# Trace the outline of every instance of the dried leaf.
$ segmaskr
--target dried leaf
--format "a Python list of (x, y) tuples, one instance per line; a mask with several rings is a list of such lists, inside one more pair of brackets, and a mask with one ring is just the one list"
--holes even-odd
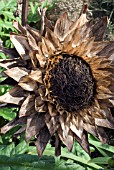
[(42, 48), (42, 44), (43, 43), (39, 42), (38, 49), (39, 54), (36, 54), (36, 57), (39, 62), (40, 66), (43, 67), (45, 66), (46, 62), (46, 58), (43, 54)]
[(91, 49), (93, 45), (94, 40), (93, 36), (92, 38), (86, 39), (84, 42), (80, 43), (77, 47), (70, 49), (72, 50), (68, 52), (71, 54), (73, 54), (81, 57), (86, 60), (85, 56), (86, 58), (88, 54), (89, 55)]
[(33, 28), (28, 25), (26, 25), (26, 28), (32, 36), (36, 41), (37, 46), (38, 44), (38, 42), (41, 41), (41, 35), (38, 30), (37, 30)]
[(31, 80), (28, 75), (23, 77), (22, 77), (19, 83), (17, 84), (20, 86), (24, 89), (28, 91), (35, 91), (33, 90), (37, 89), (37, 85), (35, 81)]
[(45, 33), (46, 28), (54, 29), (53, 28), (53, 27), (50, 20), (49, 21), (45, 15), (47, 10), (47, 8), (42, 8), (38, 7), (38, 11), (40, 16), (41, 16), (41, 32), (40, 30), (41, 35), (44, 35)]
[(45, 116), (45, 121), (49, 131), (52, 136), (57, 130), (60, 126), (59, 120), (59, 116), (57, 116), (51, 117), (49, 114)]
[(45, 125), (44, 117), (45, 115), (46, 114), (34, 112), (34, 114), (30, 115), (27, 119), (26, 135), (26, 142), (27, 142), (34, 136), (39, 133), (41, 132), (39, 131), (43, 131), (42, 130)]
[(91, 32), (90, 33), (90, 37), (95, 37), (95, 41), (101, 41), (103, 38), (104, 33), (105, 33), (108, 22), (108, 18), (106, 17), (104, 17), (100, 19), (92, 28)]
[(83, 123), (83, 126), (84, 130), (91, 134), (95, 136), (97, 136), (97, 133), (94, 125), (91, 125), (87, 123)]
[(66, 115), (61, 115), (59, 116), (59, 120), (61, 127), (61, 128), (63, 132), (62, 131), (63, 135), (62, 133), (64, 139), (65, 138), (67, 137), (70, 130), (70, 118), (68, 121), (68, 114)]
[(110, 58), (111, 55), (114, 54), (114, 41), (112, 41), (104, 43), (107, 45), (103, 48), (101, 48), (103, 49), (96, 54), (99, 56), (105, 56), (109, 58)]
[(16, 133), (14, 133), (15, 138), (16, 137), (20, 135), (25, 131), (26, 127), (24, 125), (23, 127), (19, 129)]
[(26, 96), (28, 95), (27, 92), (24, 91), (21, 87), (17, 86), (16, 86), (10, 90), (6, 93), (4, 95), (0, 96), (0, 102), (9, 103), (13, 104), (20, 105)]
[(21, 106), (20, 110), (19, 111), (19, 117), (26, 116), (30, 115), (35, 112), (35, 95), (29, 95), (24, 101)]
[[(87, 40), (89, 37), (89, 33), (91, 29), (92, 23), (93, 22), (88, 22), (86, 23), (80, 27), (69, 31), (69, 33), (66, 37), (65, 40), (64, 51), (66, 48), (67, 53), (68, 52), (80, 45), (80, 44), (85, 42), (85, 41), (87, 42), (86, 38)], [(84, 52), (84, 49), (83, 50)]]
[(54, 32), (54, 33), (61, 42), (65, 40), (63, 39), (67, 36), (69, 29), (69, 28), (71, 24), (71, 22), (69, 21), (67, 12), (64, 12), (66, 13), (62, 13), (64, 14), (60, 16), (55, 25)]
[(26, 124), (26, 121), (27, 117), (23, 117), (18, 119), (17, 117), (15, 120), (11, 121), (7, 124), (1, 128), (1, 133), (5, 134), (7, 132), (14, 127), (20, 125)]
[(82, 121), (81, 117), (73, 117), (71, 122), (70, 120), (70, 128), (80, 139), (82, 137), (83, 133), (83, 119)]
[(88, 135), (84, 130), (84, 133), (82, 137), (82, 138), (77, 137), (79, 136), (74, 135), (74, 137), (84, 150), (89, 154), (90, 154), (90, 151), (88, 139)]
[(41, 99), (41, 96), (37, 96), (39, 97), (36, 97), (35, 102), (35, 108), (37, 112), (46, 112), (47, 110), (47, 106), (45, 102)]
[(61, 47), (60, 41), (59, 40), (57, 36), (56, 38), (56, 35), (48, 28), (47, 27), (46, 32), (45, 38), (47, 39), (54, 45), (55, 49), (60, 49)]
[(64, 136), (63, 131), (60, 127), (58, 131), (57, 130), (58, 134), (58, 135), (61, 140), (66, 146), (71, 153), (74, 141), (74, 136), (72, 131), (69, 131), (68, 135), (66, 136)]
[(5, 71), (4, 72), (5, 74), (12, 78), (16, 81), (19, 82), (22, 77), (26, 75), (28, 75), (28, 73), (29, 71), (23, 67), (14, 67), (10, 69), (8, 69)]
[(27, 32), (27, 36), (30, 47), (34, 50), (38, 50), (38, 45), (36, 41), (32, 35), (28, 30)]
[(57, 110), (55, 106), (56, 105), (54, 105), (50, 103), (48, 103), (48, 110), (50, 115), (52, 116), (56, 116), (57, 114)]
[(35, 51), (31, 50), (30, 52), (29, 50), (29, 55), (31, 60), (33, 69), (35, 68), (35, 69), (39, 67), (39, 63), (37, 57), (36, 58), (37, 51)]
[(98, 136), (98, 138), (99, 138), (101, 142), (105, 144), (106, 143), (108, 143), (108, 137), (105, 131), (102, 127), (98, 127), (98, 125), (96, 128)]
[(4, 53), (4, 54), (9, 56), (10, 59), (12, 59), (20, 57), (18, 53), (15, 48), (10, 48), (8, 49), (0, 46), (0, 52)]
[(108, 119), (101, 119), (95, 118), (95, 123), (97, 126), (108, 127), (106, 128), (114, 129), (114, 123), (111, 123), (113, 122), (106, 120)]
[(37, 140), (35, 144), (36, 144), (37, 150), (39, 157), (41, 157), (44, 150), (48, 142), (51, 137), (51, 136), (47, 127), (45, 126), (40, 132), (37, 138)]
[(20, 24), (18, 21), (14, 20), (12, 25), (14, 25), (12, 26), (18, 30), (18, 31), (24, 35), (26, 34), (26, 32), (25, 28), (21, 25)]
[(8, 85), (13, 86), (17, 85), (17, 82), (13, 79), (9, 77), (4, 80), (5, 81), (0, 82), (0, 85)]
[(31, 79), (40, 83), (43, 83), (42, 78), (42, 71), (39, 69), (35, 70), (32, 70), (30, 74), (29, 75), (29, 76)]
[(61, 141), (58, 135), (59, 134), (56, 134), (55, 145), (55, 155), (57, 156), (61, 155)]
[(22, 58), (24, 60), (28, 60), (29, 58), (29, 51), (30, 49), (26, 36), (13, 33), (10, 33), (10, 38), (15, 47), (19, 54)]
[[(45, 38), (43, 38), (43, 40), (45, 44), (46, 47), (44, 48), (46, 48), (48, 52), (45, 53), (45, 57), (48, 57), (54, 55), (54, 53), (56, 50), (56, 49), (53, 43), (47, 39)], [(42, 47), (43, 49), (43, 46)]]
[(77, 20), (72, 24), (70, 28), (70, 32), (76, 29), (81, 27), (82, 26), (87, 23), (86, 12), (88, 10), (86, 8), (88, 7), (86, 6), (83, 7), (86, 9), (86, 11), (85, 9), (81, 15), (78, 20)]
[(19, 66), (22, 67), (26, 65), (26, 63), (20, 59), (6, 59), (8, 60), (4, 59), (0, 59), (0, 66), (6, 68), (6, 69), (10, 68), (8, 69)]

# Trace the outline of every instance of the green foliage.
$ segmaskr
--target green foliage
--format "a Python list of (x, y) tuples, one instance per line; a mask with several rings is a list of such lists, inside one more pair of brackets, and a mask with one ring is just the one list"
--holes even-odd
[[(11, 144), (7, 145), (0, 145), (0, 170), (31, 170), (42, 170), (46, 167), (50, 169), (52, 167), (53, 167), (55, 162), (54, 157), (49, 156), (45, 156), (40, 159), (38, 159), (37, 155), (24, 154), (29, 151), (29, 147), (23, 139), (17, 146), (12, 142)], [(7, 164), (6, 162), (7, 160)]]
[(9, 33), (15, 31), (16, 31), (12, 25), (12, 21), (16, 19), (19, 20), (20, 20), (17, 16), (17, 18), (14, 17), (14, 13), (17, 7), (17, 1), (15, 0), (8, 0), (10, 1), (5, 0), (1, 0), (0, 3), (0, 40), (1, 38), (3, 42), (5, 47), (10, 48), (8, 47), (12, 47), (11, 40), (10, 42), (9, 35), (10, 37)]
[(89, 139), (89, 143), (94, 146), (95, 146), (97, 150), (101, 153), (102, 156), (107, 156), (105, 157), (109, 156), (113, 156), (114, 151), (114, 147), (107, 144), (103, 144), (96, 138), (92, 136), (90, 136)]
[[(32, 168), (32, 170), (47, 170), (51, 168), (51, 169), (56, 170), (95, 170), (105, 169), (108, 165), (113, 166), (113, 159), (111, 156), (105, 157), (99, 157), (92, 159), (90, 157), (84, 150), (82, 153), (82, 149), (76, 141), (74, 145), (73, 152), (71, 153), (70, 154), (66, 148), (62, 148), (62, 151), (61, 156), (57, 157), (54, 156), (54, 147), (52, 147), (49, 143), (47, 146), (42, 157), (43, 158), (38, 158), (35, 146), (29, 146), (21, 137), (20, 140), (19, 144), (16, 145), (13, 141), (9, 144), (0, 144), (0, 169), (3, 170), (2, 168), (6, 169), (10, 168), (10, 170), (19, 170), (22, 168), (23, 170), (27, 170)], [(107, 145), (108, 147), (107, 149), (106, 145), (102, 145), (103, 150), (107, 150), (112, 153), (114, 147)], [(90, 139), (90, 141), (94, 143), (95, 141), (96, 140)], [(7, 159), (7, 163), (6, 165), (6, 161)], [(77, 154), (75, 152), (76, 150)]]
[(40, 20), (40, 15), (39, 17), (38, 11), (39, 3), (38, 2), (32, 3), (34, 2), (29, 2), (30, 8), (29, 14), (28, 17), (28, 21), (29, 25), (31, 22), (36, 23)]
[(12, 120), (16, 117), (16, 109), (8, 108), (0, 108), (0, 116), (7, 120), (11, 121)]

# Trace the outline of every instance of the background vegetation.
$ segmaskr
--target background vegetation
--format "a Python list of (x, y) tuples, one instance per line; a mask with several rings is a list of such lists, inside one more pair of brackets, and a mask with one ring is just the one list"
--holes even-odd
[[(54, 170), (101, 170), (114, 170), (114, 136), (112, 131), (107, 131), (107, 133), (111, 142), (110, 143), (111, 145), (106, 144), (102, 144), (99, 140), (91, 135), (89, 135), (89, 140), (91, 152), (91, 157), (81, 148), (79, 144), (75, 141), (72, 153), (69, 153), (67, 149), (63, 146), (62, 151), (62, 155), (58, 157), (54, 157), (54, 150), (53, 145), (50, 145), (54, 142), (52, 141), (49, 143), (44, 152), (43, 157), (39, 159), (37, 155), (36, 148), (32, 140), (28, 145), (24, 139), (24, 133), (17, 137), (15, 133), (19, 127), (15, 127), (6, 134), (0, 136), (0, 170), (49, 170), (47, 169)], [(17, 9), (17, 0), (1, 0), (0, 3), (0, 49), (2, 45), (8, 48), (13, 47), (13, 46), (9, 38), (9, 33), (16, 31), (12, 25), (12, 20), (17, 20), (21, 22), (20, 18), (14, 16), (15, 12)], [(100, 16), (101, 17), (105, 15), (109, 16), (109, 22), (106, 34), (106, 39), (114, 40), (114, 0), (90, 0), (89, 11), (90, 17), (96, 18)], [(28, 19), (29, 24), (34, 27), (38, 28), (38, 24), (40, 19), (40, 17), (37, 12), (37, 8), (41, 5), (40, 2), (33, 0), (29, 1), (30, 9)], [(0, 108), (0, 127), (1, 127), (16, 117), (17, 108)], [(42, 9), (46, 6), (50, 15), (51, 13), (57, 6), (58, 1), (53, 0), (51, 3), (46, 0), (42, 4)], [(8, 86), (3, 86), (1, 83), (0, 88), (0, 95), (4, 94), (7, 91), (12, 87)], [(2, 73), (3, 69), (0, 67), (0, 83), (4, 78)], [(0, 58), (6, 58), (8, 57), (0, 52)]]

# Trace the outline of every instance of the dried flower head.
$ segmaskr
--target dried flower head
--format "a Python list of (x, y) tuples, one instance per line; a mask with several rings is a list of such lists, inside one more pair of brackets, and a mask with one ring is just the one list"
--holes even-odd
[(103, 143), (107, 142), (107, 136), (103, 128), (104, 127), (114, 129), (114, 120), (111, 114), (110, 108), (113, 107), (114, 101), (114, 81), (113, 77), (114, 67), (112, 60), (112, 57), (114, 53), (114, 42), (102, 41), (107, 24), (107, 18), (105, 17), (101, 18), (97, 23), (93, 24), (93, 22), (86, 19), (86, 5), (79, 19), (74, 22), (70, 22), (66, 12), (59, 17), (53, 29), (45, 16), (44, 17), (43, 27), (47, 29), (40, 32), (37, 30), (32, 28), (29, 26), (23, 27), (16, 21), (14, 21), (13, 26), (20, 32), (19, 34), (11, 33), (10, 37), (19, 55), (19, 56), (13, 59), (1, 60), (0, 65), (6, 69), (4, 72), (8, 77), (4, 82), (11, 82), (16, 85), (7, 93), (0, 97), (0, 102), (18, 105), (19, 107), (19, 112), (17, 118), (13, 121), (1, 128), (1, 133), (5, 133), (13, 127), (21, 124), (25, 125), (16, 133), (20, 133), (25, 130), (26, 132), (26, 141), (28, 142), (32, 137), (36, 136), (36, 146), (38, 151), (38, 155), (41, 156), (51, 136), (55, 134), (55, 155), (60, 155), (61, 141), (65, 144), (69, 151), (71, 151), (73, 146), (74, 140), (76, 139), (86, 152), (90, 153), (88, 139), (88, 132), (99, 138)]

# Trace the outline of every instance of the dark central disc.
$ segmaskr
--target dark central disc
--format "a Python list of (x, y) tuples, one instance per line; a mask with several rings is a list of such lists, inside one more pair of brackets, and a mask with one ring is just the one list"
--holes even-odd
[(93, 100), (94, 94), (94, 83), (93, 78), (89, 65), (83, 60), (80, 57), (63, 54), (63, 59), (60, 59), (59, 61), (51, 71), (49, 72), (52, 77), (51, 76), (50, 83), (50, 92), (51, 96), (56, 96), (56, 99), (59, 105), (65, 110), (71, 112), (75, 111), (79, 111), (85, 108), (86, 107), (90, 106)]

